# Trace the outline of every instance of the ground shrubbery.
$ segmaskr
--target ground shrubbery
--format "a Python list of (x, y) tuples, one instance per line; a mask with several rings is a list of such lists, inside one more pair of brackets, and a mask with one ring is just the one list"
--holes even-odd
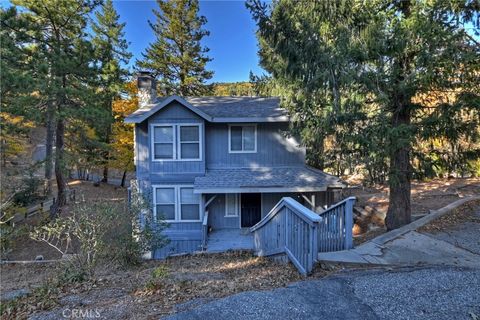
[(131, 203), (128, 207), (124, 202), (82, 202), (74, 206), (70, 215), (66, 217), (60, 217), (55, 220), (34, 229), (30, 236), (35, 240), (45, 242), (61, 253), (64, 258), (63, 271), (59, 276), (66, 282), (75, 282), (93, 278), (98, 267), (126, 267), (140, 263), (144, 254), (165, 244), (166, 240), (160, 232), (164, 226), (162, 223), (153, 223), (147, 199), (134, 190)]

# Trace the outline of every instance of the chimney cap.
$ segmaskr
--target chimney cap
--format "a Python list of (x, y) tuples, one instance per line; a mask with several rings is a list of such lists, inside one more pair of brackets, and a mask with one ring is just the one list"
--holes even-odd
[(137, 72), (137, 77), (150, 77), (154, 78), (153, 74), (151, 71), (143, 70), (142, 70)]

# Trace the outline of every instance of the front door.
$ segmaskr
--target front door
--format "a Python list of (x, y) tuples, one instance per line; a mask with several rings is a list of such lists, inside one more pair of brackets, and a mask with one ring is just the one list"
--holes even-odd
[(253, 226), (261, 220), (261, 193), (248, 193), (246, 194), (241, 194), (241, 227), (244, 228)]

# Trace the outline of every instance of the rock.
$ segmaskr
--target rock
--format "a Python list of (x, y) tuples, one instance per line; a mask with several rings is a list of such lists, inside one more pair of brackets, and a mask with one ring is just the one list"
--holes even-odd
[(30, 295), (30, 290), (26, 289), (17, 289), (19, 290), (14, 290), (3, 293), (0, 300), (3, 301), (8, 301), (23, 297), (28, 295), (29, 293)]
[(35, 257), (35, 261), (40, 261), (44, 260), (44, 259), (43, 255), (38, 255)]

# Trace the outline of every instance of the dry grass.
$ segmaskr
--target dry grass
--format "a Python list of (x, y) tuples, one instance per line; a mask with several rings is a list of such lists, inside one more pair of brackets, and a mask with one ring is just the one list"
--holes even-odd
[(444, 231), (460, 223), (469, 222), (473, 222), (480, 223), (480, 219), (474, 213), (480, 205), (480, 200), (468, 202), (441, 217), (434, 220), (418, 229), (417, 231), (430, 233), (434, 233)]
[(134, 296), (148, 298), (150, 304), (154, 302), (164, 307), (162, 311), (167, 313), (172, 311), (173, 306), (193, 299), (218, 298), (245, 291), (256, 290), (264, 290), (286, 286), (290, 283), (302, 279), (296, 269), (290, 264), (277, 263), (271, 260), (254, 256), (250, 253), (242, 252), (234, 252), (222, 254), (205, 254), (167, 259), (161, 266), (168, 270), (168, 275), (162, 278), (148, 281), (146, 285), (134, 291)]
[[(267, 290), (285, 286), (303, 278), (291, 264), (278, 263), (270, 259), (257, 257), (248, 252), (230, 252), (221, 254), (202, 254), (173, 257), (163, 261), (149, 261), (136, 268), (125, 270), (103, 270), (98, 273), (96, 280), (76, 285), (61, 286), (56, 290), (49, 291), (49, 296), (41, 298), (36, 295), (20, 299), (15, 305), (10, 307), (8, 316), (5, 311), (1, 318), (9, 319), (27, 317), (34, 312), (50, 309), (52, 314), (56, 315), (62, 307), (75, 308), (82, 308), (86, 301), (91, 301), (87, 308), (100, 310), (103, 318), (130, 318), (134, 315), (142, 315), (142, 318), (155, 318), (178, 311), (177, 306), (190, 301), (202, 303), (237, 293), (252, 290)], [(23, 272), (25, 277), (30, 273), (40, 272), (39, 266), (27, 266), (20, 270), (11, 266), (6, 268), (8, 281), (15, 281), (14, 271)], [(317, 266), (310, 278), (323, 277), (332, 272)], [(38, 277), (39, 284), (32, 281), (26, 282), (30, 287), (37, 286), (46, 280)], [(17, 289), (20, 287), (11, 282), (8, 289)], [(156, 277), (152, 276), (158, 268), (161, 272)]]

